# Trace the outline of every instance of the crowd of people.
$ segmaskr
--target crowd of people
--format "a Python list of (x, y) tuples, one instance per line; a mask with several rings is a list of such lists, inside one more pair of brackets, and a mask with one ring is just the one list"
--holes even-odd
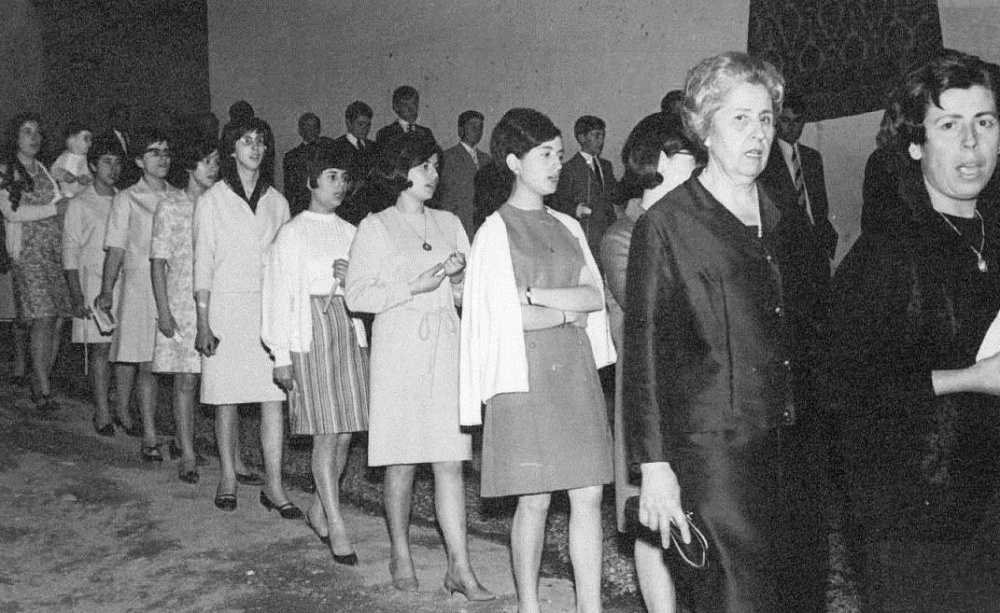
[[(340, 506), (339, 486), (354, 433), (367, 432), (368, 466), (383, 466), (391, 585), (403, 592), (419, 589), (408, 535), (416, 466), (432, 466), (434, 502), (449, 564), (443, 587), (478, 602), (496, 597), (477, 577), (467, 546), (463, 464), (473, 457), (471, 427), (482, 427), (481, 496), (517, 498), (509, 540), (519, 613), (539, 612), (538, 579), (551, 495), (564, 490), (570, 501), (569, 546), (579, 612), (601, 611), (602, 490), (614, 481), (619, 530), (632, 534), (640, 589), (649, 612), (817, 612), (825, 610), (830, 490), (843, 485), (843, 526), (865, 613), (888, 610), (899, 573), (898, 545), (915, 538), (913, 527), (928, 506), (956, 499), (954, 525), (980, 521), (995, 490), (1000, 446), (1000, 355), (975, 355), (1000, 308), (1000, 198), (995, 171), (1000, 150), (997, 66), (948, 49), (906, 75), (888, 102), (876, 153), (865, 176), (864, 233), (830, 279), (837, 235), (829, 219), (820, 155), (798, 142), (805, 106), (770, 63), (739, 52), (724, 53), (701, 61), (625, 139), (620, 181), (602, 155), (606, 125), (588, 114), (573, 125), (579, 152), (564, 163), (563, 134), (542, 111), (513, 107), (495, 124), (487, 154), (478, 149), (485, 117), (473, 109), (458, 116), (459, 144), (442, 151), (429, 128), (418, 124), (419, 93), (407, 85), (394, 90), (396, 119), (369, 141), (373, 109), (360, 100), (347, 107), (345, 136), (324, 138), (318, 116), (306, 112), (297, 125), (303, 143), (283, 156), (284, 195), (274, 187), (275, 148), (272, 128), (241, 100), (224, 128), (204, 114), (177, 133), (145, 128), (130, 137), (124, 124), (96, 137), (85, 123), (67, 124), (64, 150), (49, 170), (41, 161), (43, 122), (33, 114), (16, 115), (8, 125), (0, 161), (0, 203), (6, 248), (1, 259), (17, 309), (15, 339), (39, 414), (56, 412), (52, 374), (63, 322), (73, 318), (72, 342), (86, 346), (98, 436), (134, 435), (143, 461), (164, 462), (154, 417), (158, 375), (172, 375), (178, 479), (197, 484), (203, 459), (195, 452), (193, 416), (198, 403), (213, 407), (220, 471), (213, 505), (235, 511), (238, 485), (258, 485), (263, 508), (306, 522), (340, 565), (359, 563)], [(315, 495), (305, 513), (288, 499), (281, 471), (286, 413), (292, 434), (311, 436)], [(264, 475), (257, 475), (241, 458), (238, 405), (259, 404)], [(697, 530), (707, 537), (707, 562), (694, 571), (673, 555)], [(598, 370), (617, 363), (611, 419)], [(941, 576), (928, 561), (919, 572)]]

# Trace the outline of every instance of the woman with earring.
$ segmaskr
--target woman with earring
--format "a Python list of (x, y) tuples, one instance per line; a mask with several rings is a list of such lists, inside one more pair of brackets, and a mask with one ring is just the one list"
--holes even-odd
[(470, 600), (491, 600), (495, 596), (480, 584), (470, 565), (467, 544), (462, 462), (471, 459), (471, 436), (460, 431), (458, 419), (458, 370), (459, 322), (456, 308), (461, 302), (468, 239), (459, 219), (449, 212), (424, 208), (437, 187), (439, 151), (435, 142), (418, 133), (406, 134), (381, 153), (372, 175), (386, 193), (395, 197), (395, 205), (368, 217), (361, 223), (351, 249), (346, 288), (347, 305), (351, 310), (375, 313), (372, 338), (369, 466), (385, 466), (384, 493), (391, 548), (390, 572), (395, 589), (416, 592), (418, 584), (410, 549), (409, 524), (416, 464), (431, 463), (434, 474), (437, 518), (444, 536), (449, 566), (443, 581), (449, 591), (462, 593)]
[(307, 158), (303, 185), (310, 194), (310, 205), (282, 228), (269, 252), (264, 284), (262, 340), (274, 355), (274, 380), (288, 392), (291, 434), (313, 436), (312, 473), (316, 488), (313, 502), (306, 514), (306, 521), (331, 552), (335, 563), (353, 566), (358, 562), (340, 511), (339, 482), (347, 463), (352, 433), (367, 430), (369, 361), (363, 324), (349, 314), (345, 306), (343, 287), (348, 267), (349, 250), (357, 229), (335, 214), (350, 186), (348, 171), (354, 154), (344, 148), (321, 144)]
[(602, 550), (601, 503), (603, 485), (612, 480), (612, 448), (604, 397), (596, 369), (614, 361), (601, 277), (579, 222), (544, 205), (543, 198), (555, 191), (562, 166), (563, 145), (560, 133), (548, 117), (534, 109), (516, 108), (508, 111), (493, 130), (490, 149), (513, 179), (514, 189), (505, 203), (483, 223), (476, 235), (463, 302), (460, 407), (463, 426), (480, 424), (480, 406), (484, 401), (482, 487), (483, 497), (518, 496), (512, 528), (511, 545), (519, 613), (539, 613), (538, 578), (551, 492), (566, 490), (571, 504), (569, 539), (578, 613), (599, 612)]

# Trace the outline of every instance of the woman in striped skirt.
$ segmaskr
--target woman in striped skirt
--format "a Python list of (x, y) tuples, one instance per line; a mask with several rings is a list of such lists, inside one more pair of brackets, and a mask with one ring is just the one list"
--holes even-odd
[(270, 250), (264, 281), (262, 338), (275, 358), (274, 380), (289, 392), (291, 433), (314, 436), (312, 466), (316, 489), (314, 502), (307, 513), (307, 521), (325, 545), (329, 546), (336, 562), (349, 565), (358, 563), (339, 509), (339, 480), (347, 461), (351, 433), (368, 429), (368, 356), (363, 327), (346, 310), (342, 288), (347, 270), (347, 258), (356, 228), (333, 213), (347, 193), (349, 153), (337, 147), (319, 146), (308, 161), (308, 188), (311, 193), (310, 206), (282, 228)]

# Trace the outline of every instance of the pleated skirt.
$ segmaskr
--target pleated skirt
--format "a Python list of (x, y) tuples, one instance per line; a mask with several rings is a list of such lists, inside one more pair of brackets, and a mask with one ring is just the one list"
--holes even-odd
[(359, 346), (354, 327), (347, 311), (343, 297), (335, 296), (328, 309), (324, 312), (327, 296), (311, 296), (312, 336), (310, 350), (306, 352), (292, 352), (291, 356), (295, 378), (295, 386), (289, 397), (289, 417), (292, 434), (311, 435), (366, 431), (368, 427), (369, 383), (369, 358), (367, 348)]

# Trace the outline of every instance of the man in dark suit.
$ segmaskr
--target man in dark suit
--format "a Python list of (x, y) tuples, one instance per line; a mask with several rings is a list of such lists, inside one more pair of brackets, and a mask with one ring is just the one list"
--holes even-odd
[(290, 214), (294, 215), (308, 207), (310, 199), (310, 193), (306, 185), (307, 165), (313, 150), (320, 139), (321, 125), (320, 119), (314, 113), (308, 112), (300, 116), (298, 123), (298, 133), (302, 139), (302, 143), (286, 153), (283, 159), (283, 176), (284, 194), (289, 204)]
[(829, 209), (826, 191), (822, 158), (818, 151), (797, 142), (805, 124), (799, 112), (798, 102), (793, 99), (787, 99), (777, 123), (777, 137), (773, 142), (767, 165), (759, 179), (779, 206), (789, 206), (797, 208), (808, 217), (819, 249), (826, 258), (825, 275), (830, 277), (830, 263), (836, 251), (838, 236), (828, 217)]
[(475, 147), (483, 135), (484, 117), (479, 111), (469, 110), (462, 113), (458, 119), (459, 143), (443, 152), (438, 188), (435, 197), (443, 210), (449, 211), (458, 216), (471, 240), (475, 232), (473, 220), (474, 179), (477, 171), (490, 161), (490, 156)]
[(579, 118), (574, 125), (574, 134), (581, 150), (563, 166), (552, 205), (555, 209), (579, 219), (585, 231), (592, 253), (599, 253), (600, 243), (605, 231), (617, 218), (614, 206), (617, 184), (611, 163), (607, 160), (600, 158), (605, 138), (605, 122), (598, 117), (586, 115)]
[(381, 149), (391, 146), (405, 134), (411, 132), (423, 133), (427, 138), (434, 140), (434, 135), (429, 128), (416, 124), (419, 111), (419, 94), (416, 89), (407, 85), (396, 88), (393, 93), (392, 107), (397, 116), (397, 120), (379, 130), (376, 135), (376, 145)]
[(372, 124), (373, 112), (370, 106), (362, 101), (354, 101), (347, 108), (345, 112), (346, 133), (333, 141), (339, 145), (349, 145), (356, 151), (367, 151), (374, 148), (375, 142), (367, 138)]
[(373, 109), (363, 101), (353, 101), (347, 108), (345, 112), (346, 133), (333, 141), (335, 147), (342, 148), (350, 153), (351, 165), (350, 169), (352, 189), (342, 204), (336, 211), (337, 215), (357, 226), (369, 212), (369, 208), (366, 187), (370, 171), (376, 160), (378, 149), (375, 142), (367, 138), (372, 125)]

